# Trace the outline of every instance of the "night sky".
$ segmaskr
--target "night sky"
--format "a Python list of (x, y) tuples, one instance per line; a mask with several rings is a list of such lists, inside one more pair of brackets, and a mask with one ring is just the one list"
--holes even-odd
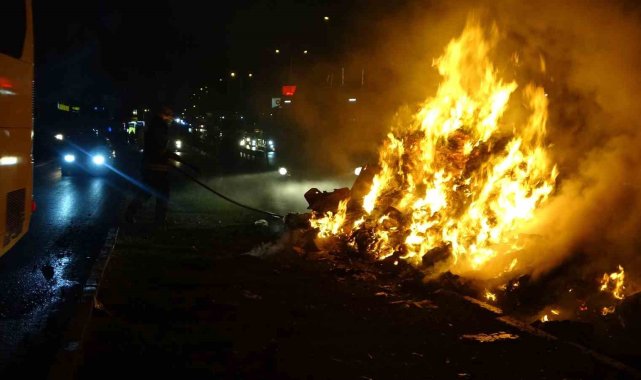
[[(159, 97), (178, 103), (190, 88), (214, 81), (232, 71), (255, 73), (256, 78), (283, 65), (284, 57), (274, 55), (274, 48), (298, 53), (308, 48), (320, 61), (339, 55), (344, 46), (350, 21), (358, 7), (358, 2), (273, 0), (221, 2), (208, 2), (188, 0), (161, 0), (154, 3), (116, 0), (78, 1), (58, 1), (34, 0), (37, 87), (39, 98), (51, 101), (60, 98), (72, 101), (99, 101), (97, 94), (115, 94), (124, 105), (140, 103)], [(330, 16), (330, 22), (323, 21), (324, 16)]]

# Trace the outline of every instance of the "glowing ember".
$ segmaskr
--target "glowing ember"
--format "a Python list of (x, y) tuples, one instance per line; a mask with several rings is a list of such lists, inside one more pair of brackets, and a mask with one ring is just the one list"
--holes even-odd
[(492, 292), (486, 290), (485, 292), (485, 296), (486, 300), (491, 301), (496, 301), (496, 295), (494, 293), (490, 293)]
[[(517, 82), (502, 79), (488, 57), (499, 36), (495, 27), (487, 33), (476, 20), (470, 20), (459, 38), (452, 40), (434, 64), (443, 79), (435, 96), (426, 100), (411, 120), (396, 122), (379, 152), (378, 170), (367, 193), (361, 201), (364, 218), (353, 224), (341, 209), (334, 215), (315, 216), (312, 225), (319, 230), (319, 237), (324, 238), (341, 233), (346, 234), (361, 230), (372, 231), (365, 250), (382, 259), (396, 253), (412, 264), (421, 265), (431, 262), (435, 273), (447, 271), (477, 277), (494, 277), (516, 269), (523, 244), (519, 238), (526, 222), (534, 217), (536, 209), (546, 200), (554, 188), (557, 171), (549, 156), (545, 143), (548, 101), (543, 88), (528, 84), (517, 93)], [(515, 93), (521, 98), (510, 102)]]
[(604, 316), (614, 313), (615, 309), (614, 305), (609, 307), (603, 307), (601, 311), (601, 314)]
[(602, 278), (601, 281), (600, 291), (605, 292), (610, 292), (615, 299), (622, 300), (624, 297), (624, 293), (625, 287), (624, 282), (625, 276), (623, 267), (619, 265), (618, 267), (619, 271), (608, 274), (609, 273), (605, 273)]

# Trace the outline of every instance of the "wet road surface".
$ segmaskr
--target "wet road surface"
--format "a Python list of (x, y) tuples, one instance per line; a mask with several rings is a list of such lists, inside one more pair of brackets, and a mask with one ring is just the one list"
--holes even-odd
[(37, 209), (32, 218), (29, 232), (12, 250), (0, 258), (0, 363), (0, 373), (18, 371), (23, 375), (41, 375), (49, 365), (43, 361), (52, 356), (57, 348), (57, 341), (73, 305), (78, 296), (110, 228), (116, 225), (123, 202), (128, 193), (122, 181), (108, 177), (87, 177), (81, 176), (61, 177), (58, 166), (54, 162), (34, 167), (34, 198), (37, 203)]
[[(46, 374), (59, 347), (59, 341), (98, 253), (110, 228), (118, 225), (127, 199), (131, 197), (134, 186), (130, 184), (129, 178), (137, 179), (139, 157), (132, 153), (119, 166), (128, 177), (114, 174), (108, 177), (62, 176), (55, 162), (34, 168), (34, 195), (38, 208), (32, 217), (30, 231), (10, 252), (0, 258), (0, 375), (18, 373), (22, 376), (42, 378)], [(305, 192), (313, 187), (328, 191), (351, 185), (355, 177), (351, 172), (328, 179), (310, 179), (299, 173), (283, 176), (279, 175), (275, 165), (254, 172), (241, 174), (221, 174), (211, 170), (209, 157), (188, 151), (185, 158), (201, 167), (203, 174), (199, 177), (208, 185), (238, 201), (254, 207), (285, 215), (290, 212), (306, 212)], [(172, 187), (170, 205), (170, 217), (177, 223), (186, 218), (204, 217), (204, 223), (228, 223), (253, 221), (266, 217), (222, 200), (178, 173), (171, 173)], [(148, 211), (153, 208), (153, 200), (144, 205)]]

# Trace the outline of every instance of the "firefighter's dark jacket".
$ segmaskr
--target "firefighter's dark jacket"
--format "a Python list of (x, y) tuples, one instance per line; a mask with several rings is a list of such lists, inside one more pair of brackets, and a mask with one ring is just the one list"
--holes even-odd
[(143, 169), (157, 171), (165, 171), (169, 169), (169, 160), (182, 161), (179, 156), (172, 152), (167, 148), (168, 144), (168, 140), (169, 126), (160, 116), (156, 115), (150, 121), (144, 136)]

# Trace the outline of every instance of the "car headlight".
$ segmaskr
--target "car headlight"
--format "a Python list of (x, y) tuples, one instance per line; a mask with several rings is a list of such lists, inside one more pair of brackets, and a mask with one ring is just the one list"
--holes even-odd
[(104, 155), (100, 154), (97, 154), (92, 157), (92, 162), (96, 165), (102, 165), (105, 163), (105, 159)]
[(55, 139), (60, 141), (64, 140), (64, 135), (62, 134), (57, 134), (53, 137), (55, 137)]
[(182, 141), (180, 140), (176, 140), (175, 143), (175, 145), (177, 149), (181, 149), (182, 147)]
[(71, 154), (65, 154), (63, 158), (65, 162), (70, 163), (74, 162), (75, 160), (75, 155)]
[(284, 175), (283, 176), (287, 175), (288, 171), (285, 167), (280, 167), (278, 171), (280, 175)]

